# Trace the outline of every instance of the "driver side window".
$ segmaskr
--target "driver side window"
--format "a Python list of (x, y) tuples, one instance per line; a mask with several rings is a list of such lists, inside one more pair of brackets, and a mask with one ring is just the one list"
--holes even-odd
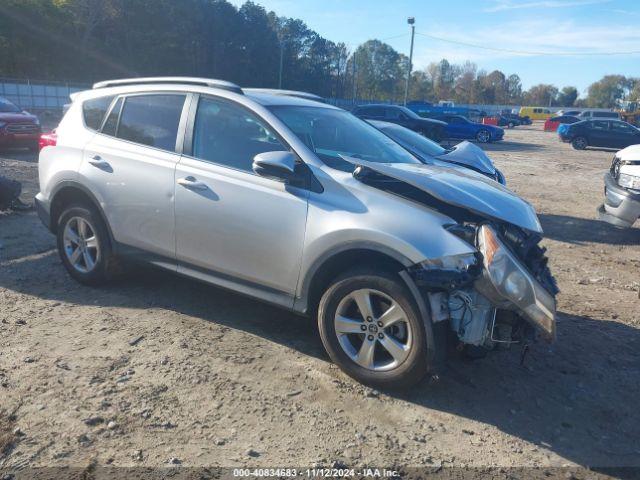
[(243, 171), (252, 172), (253, 159), (257, 154), (272, 151), (285, 151), (289, 150), (278, 139), (269, 126), (256, 116), (244, 108), (226, 100), (203, 97), (199, 100), (193, 132), (193, 142), (192, 157)]
[(398, 109), (392, 108), (390, 108), (386, 110), (386, 117), (392, 119), (394, 119), (405, 120), (407, 117), (403, 112)]

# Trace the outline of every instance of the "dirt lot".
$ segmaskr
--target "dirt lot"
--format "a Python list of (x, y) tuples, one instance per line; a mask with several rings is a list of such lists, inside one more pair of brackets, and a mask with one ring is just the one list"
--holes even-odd
[[(0, 408), (3, 416), (0, 420), (0, 468), (97, 464), (163, 466), (171, 460), (189, 466), (278, 466), (345, 465), (566, 466), (640, 466), (640, 299), (640, 228), (622, 231), (593, 219), (602, 197), (602, 176), (611, 162), (612, 151), (575, 151), (536, 125), (508, 131), (504, 142), (486, 147), (513, 189), (534, 204), (544, 225), (552, 268), (560, 284), (558, 339), (554, 345), (535, 344), (522, 367), (518, 347), (474, 363), (452, 358), (446, 376), (436, 384), (423, 383), (408, 394), (377, 393), (350, 380), (326, 359), (313, 322), (231, 293), (157, 271), (141, 269), (110, 288), (94, 289), (78, 285), (66, 274), (54, 249), (54, 240), (32, 213), (0, 216)], [(1, 153), (0, 172), (23, 181), (28, 199), (37, 191), (37, 164), (23, 153)]]

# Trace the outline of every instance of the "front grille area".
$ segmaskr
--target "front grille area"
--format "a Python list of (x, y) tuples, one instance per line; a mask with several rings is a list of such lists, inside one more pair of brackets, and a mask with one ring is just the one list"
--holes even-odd
[(30, 123), (17, 123), (13, 124), (8, 124), (6, 128), (6, 132), (13, 134), (35, 134), (39, 133), (40, 129), (38, 125)]

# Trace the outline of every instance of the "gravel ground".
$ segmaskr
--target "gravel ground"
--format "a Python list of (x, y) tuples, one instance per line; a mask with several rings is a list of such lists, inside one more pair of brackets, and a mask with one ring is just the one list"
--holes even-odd
[[(379, 393), (353, 382), (328, 361), (312, 321), (212, 287), (150, 269), (138, 269), (116, 284), (99, 290), (81, 286), (67, 276), (54, 249), (54, 240), (33, 213), (0, 215), (0, 468), (104, 465), (127, 466), (278, 466), (345, 465), (464, 466), (469, 467), (640, 466), (640, 416), (636, 410), (640, 392), (640, 229), (620, 230), (593, 219), (602, 197), (602, 177), (614, 155), (609, 151), (576, 151), (536, 125), (507, 131), (504, 143), (485, 147), (507, 178), (510, 187), (534, 204), (543, 224), (552, 267), (560, 285), (557, 343), (534, 345), (523, 367), (519, 364), (520, 350), (515, 347), (474, 363), (451, 357), (446, 375), (437, 383), (424, 382), (407, 394)], [(0, 156), (0, 173), (24, 182), (26, 200), (37, 192), (37, 162), (24, 153), (4, 151)]]

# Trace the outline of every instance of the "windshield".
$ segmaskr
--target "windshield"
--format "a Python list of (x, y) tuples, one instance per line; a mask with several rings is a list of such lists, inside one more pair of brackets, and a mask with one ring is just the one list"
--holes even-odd
[(419, 155), (429, 157), (433, 157), (445, 154), (447, 151), (443, 147), (423, 136), (409, 129), (398, 126), (385, 126), (381, 130), (394, 140), (409, 147), (418, 152)]
[(3, 113), (18, 113), (22, 111), (15, 105), (9, 101), (3, 98), (0, 98), (0, 112)]
[(345, 171), (353, 171), (354, 165), (344, 160), (341, 156), (348, 156), (378, 163), (412, 163), (417, 164), (421, 162), (384, 134), (372, 126), (345, 111), (331, 108), (291, 106), (272, 106), (267, 107), (320, 158), (328, 166)]

